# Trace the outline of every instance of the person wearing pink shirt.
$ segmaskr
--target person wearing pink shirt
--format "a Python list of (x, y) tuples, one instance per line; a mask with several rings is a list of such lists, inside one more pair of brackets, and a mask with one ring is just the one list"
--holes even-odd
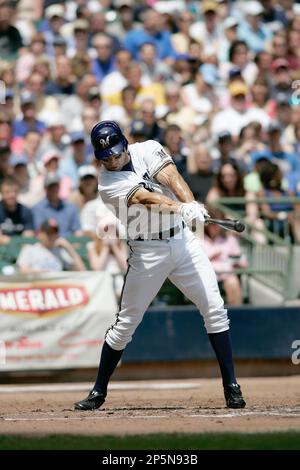
[(236, 236), (228, 232), (228, 234), (219, 226), (215, 224), (208, 224), (205, 228), (205, 236), (203, 242), (205, 250), (216, 272), (218, 282), (224, 290), (225, 292), (227, 303), (231, 305), (240, 305), (242, 302), (242, 291), (239, 277), (234, 272), (234, 268), (242, 268), (246, 266), (246, 263), (242, 256), (241, 248), (238, 240)]

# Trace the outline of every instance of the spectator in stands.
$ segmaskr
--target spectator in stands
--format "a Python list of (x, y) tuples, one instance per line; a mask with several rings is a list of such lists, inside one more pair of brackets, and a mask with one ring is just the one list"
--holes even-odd
[(108, 28), (108, 24), (105, 13), (104, 11), (97, 11), (91, 15), (89, 19), (90, 27), (90, 45), (92, 45), (95, 38), (98, 34), (107, 36), (111, 39), (112, 47), (112, 54), (114, 55), (118, 51), (120, 47), (120, 43), (117, 37), (109, 33)]
[(262, 185), (260, 176), (262, 171), (263, 171), (264, 167), (270, 164), (270, 159), (264, 156), (264, 152), (261, 152), (261, 156), (257, 155), (254, 166), (251, 172), (248, 173), (244, 178), (244, 187), (246, 192), (254, 193), (256, 197), (257, 195), (258, 197), (258, 193), (262, 191)]
[[(0, 61), (0, 79), (2, 83), (2, 87), (5, 86), (5, 88), (2, 92), (2, 94), (4, 90), (6, 95), (7, 94), (11, 95), (13, 99), (18, 91), (18, 84), (16, 80), (15, 71), (15, 63), (13, 62), (4, 61)], [(5, 107), (6, 103), (3, 103), (3, 99), (0, 101), (2, 101), (1, 105)]]
[(218, 50), (218, 58), (219, 62), (223, 62), (224, 63), (229, 61), (229, 53), (231, 45), (238, 39), (237, 34), (237, 29), (239, 24), (238, 19), (232, 16), (228, 16), (222, 23), (223, 32), (224, 36), (221, 42), (220, 46)]
[(144, 98), (140, 105), (140, 111), (139, 116), (145, 125), (145, 129), (146, 133), (148, 139), (153, 140), (160, 142), (163, 140), (163, 136), (164, 130), (160, 125), (157, 120), (156, 115), (155, 100), (150, 97), (148, 98)]
[(274, 102), (271, 98), (270, 94), (270, 90), (268, 82), (263, 76), (257, 76), (251, 88), (251, 107), (252, 107), (264, 110), (272, 119), (274, 116)]
[(281, 22), (281, 26), (287, 26), (288, 22), (288, 19), (282, 6), (274, 3), (272, 0), (260, 0), (261, 5), (262, 4), (264, 9), (262, 15), (262, 20), (264, 24), (270, 28), (275, 25)]
[(23, 44), (22, 38), (18, 29), (14, 26), (11, 23), (13, 15), (13, 10), (12, 3), (8, 0), (0, 3), (0, 56), (2, 60), (16, 60), (18, 52), (22, 48)]
[(4, 140), (0, 140), (0, 184), (11, 172), (9, 162), (11, 155), (10, 143)]
[(44, 221), (39, 227), (37, 234), (38, 243), (23, 246), (16, 263), (21, 273), (61, 272), (59, 271), (84, 271), (85, 269), (83, 262), (70, 242), (64, 238), (59, 236), (59, 226), (55, 218), (51, 218)]
[(46, 83), (52, 80), (52, 74), (53, 76), (52, 69), (52, 61), (47, 58), (47, 56), (43, 56), (37, 59), (36, 59), (34, 64), (32, 68), (32, 72), (30, 73), (37, 73), (41, 75), (44, 79)]
[[(292, 172), (288, 175), (287, 180), (289, 194), (293, 196), (298, 197), (300, 196), (300, 171), (296, 171), (298, 172)], [(298, 204), (296, 205), (295, 206), (295, 212), (296, 210), (298, 215), (300, 210), (300, 205)]]
[(95, 124), (98, 122), (99, 118), (99, 114), (93, 107), (89, 106), (88, 106), (86, 107), (85, 107), (82, 113), (82, 120), (84, 133), (85, 137), (85, 141), (90, 138), (90, 133)]
[(190, 83), (182, 87), (182, 92), (181, 94), (183, 103), (187, 106), (191, 107), (197, 114), (207, 116), (212, 112), (216, 99), (213, 89), (217, 82), (217, 68), (212, 64), (203, 64), (198, 70), (195, 76), (194, 83)]
[(118, 38), (121, 43), (124, 39), (128, 32), (141, 28), (141, 24), (135, 20), (134, 9), (134, 0), (114, 0), (114, 6), (117, 12), (117, 18), (115, 22), (108, 26), (108, 32)]
[(31, 42), (21, 55), (19, 57), (16, 64), (16, 75), (18, 82), (22, 83), (26, 81), (30, 75), (33, 68), (35, 64), (38, 59), (44, 57), (45, 54), (46, 42), (44, 35), (41, 33), (37, 33), (32, 37)]
[(29, 175), (32, 178), (36, 177), (40, 172), (40, 170), (38, 166), (38, 162), (39, 148), (41, 141), (42, 137), (40, 133), (36, 130), (29, 130), (24, 137), (22, 149), (20, 151), (20, 155), (26, 159), (27, 163), (27, 167)]
[(77, 130), (82, 126), (82, 114), (87, 107), (90, 108), (89, 93), (90, 89), (97, 86), (97, 81), (95, 76), (89, 72), (85, 71), (85, 75), (77, 82), (75, 90), (75, 94), (66, 97), (61, 104), (61, 113), (64, 117), (64, 119), (67, 124), (68, 130), (72, 131)]
[[(290, 203), (282, 202), (277, 203), (262, 204), (261, 208), (263, 217), (268, 221), (268, 228), (281, 237), (290, 236), (298, 243), (300, 243), (300, 228), (299, 207), (294, 206)], [(292, 194), (284, 189), (282, 173), (278, 165), (271, 162), (269, 164), (264, 166), (260, 175), (262, 186), (262, 190), (259, 194), (260, 197), (270, 197), (279, 198), (288, 196)]]
[(139, 52), (139, 61), (141, 65), (142, 71), (144, 76), (149, 77), (150, 81), (155, 82), (163, 82), (172, 78), (172, 73), (171, 69), (169, 65), (158, 58), (155, 44), (150, 42), (146, 42), (141, 45)]
[(193, 171), (188, 174), (185, 179), (189, 186), (196, 200), (202, 203), (206, 202), (207, 195), (213, 184), (214, 175), (213, 170), (213, 164), (211, 156), (207, 146), (203, 145), (197, 145), (192, 148), (191, 153), (187, 158), (193, 160)]
[(219, 5), (217, 1), (206, 1), (206, 0), (201, 3), (201, 8), (203, 16), (203, 20), (195, 23), (191, 25), (190, 30), (190, 34), (192, 38), (198, 42), (202, 43), (204, 48), (203, 52), (205, 57), (213, 56), (214, 54), (216, 57), (222, 38), (222, 34), (220, 26), (220, 20), (218, 16)]
[(25, 206), (30, 208), (44, 197), (44, 192), (42, 183), (38, 176), (31, 177), (29, 171), (26, 157), (23, 155), (14, 155), (10, 161), (10, 165), (13, 170), (13, 176), (18, 186), (18, 202)]
[(146, 126), (143, 120), (141, 119), (134, 119), (131, 124), (129, 131), (129, 143), (145, 142), (148, 139)]
[[(292, 150), (298, 153), (297, 150), (295, 150), (294, 146), (298, 140), (296, 136), (296, 127), (298, 122), (299, 124), (300, 120), (300, 106), (298, 104), (291, 106), (291, 122), (285, 130), (283, 136), (283, 140), (288, 147)], [(296, 98), (298, 99), (298, 95)]]
[(299, 156), (300, 156), (300, 121), (298, 121), (294, 126), (295, 140), (292, 146), (292, 148), (295, 154)]
[(288, 32), (288, 37), (287, 41), (288, 47), (288, 53), (287, 57), (289, 64), (290, 68), (293, 70), (298, 70), (300, 66), (299, 44), (300, 40), (300, 30), (294, 29), (290, 29)]
[(170, 32), (163, 29), (163, 19), (161, 14), (153, 9), (148, 9), (142, 13), (141, 17), (143, 22), (143, 28), (135, 30), (129, 31), (125, 37), (123, 43), (125, 48), (129, 50), (135, 60), (138, 59), (138, 55), (141, 45), (146, 42), (151, 42), (156, 45), (157, 53), (159, 59), (170, 62), (174, 61), (175, 53), (172, 46)]
[(176, 56), (174, 65), (173, 66), (174, 73), (173, 75), (173, 79), (178, 85), (182, 86), (187, 85), (192, 82), (194, 78), (194, 74), (198, 69), (200, 65), (200, 60), (192, 58), (188, 55), (180, 54)]
[(136, 94), (136, 90), (131, 86), (129, 85), (122, 89), (121, 94), (121, 104), (106, 107), (101, 114), (101, 120), (110, 120), (117, 121), (122, 127), (127, 128), (129, 127), (137, 112), (135, 104)]
[(123, 241), (118, 238), (119, 234), (116, 224), (115, 218), (111, 215), (108, 215), (103, 218), (98, 229), (98, 235), (101, 231), (101, 238), (98, 237), (87, 245), (89, 263), (93, 271), (105, 271), (110, 273), (114, 279), (115, 290), (118, 297), (120, 297), (123, 283), (124, 275), (127, 270), (127, 250)]
[(272, 62), (272, 55), (270, 52), (266, 51), (263, 51), (259, 52), (255, 55), (254, 62), (257, 68), (257, 72), (256, 77), (262, 77), (268, 82), (268, 86), (271, 81), (270, 74)]
[(66, 130), (65, 121), (64, 117), (60, 114), (52, 114), (48, 116), (46, 122), (47, 128), (47, 132), (42, 140), (41, 145), (39, 151), (41, 156), (48, 151), (52, 150), (61, 154), (63, 158), (68, 158), (70, 155), (69, 141), (65, 138), (66, 134)]
[(189, 45), (191, 41), (190, 28), (194, 21), (194, 16), (189, 10), (184, 10), (177, 14), (176, 23), (178, 30), (171, 35), (171, 39), (172, 45), (174, 49), (177, 54), (188, 54), (189, 50)]
[(278, 164), (284, 174), (287, 174), (291, 171), (296, 171), (300, 169), (300, 161), (296, 154), (286, 151), (284, 147), (281, 142), (282, 130), (283, 130), (281, 124), (278, 122), (272, 122), (268, 128), (268, 143), (270, 151), (270, 157), (274, 163)]
[[(245, 192), (243, 176), (237, 164), (232, 162), (221, 165), (220, 169), (216, 177), (214, 185), (210, 190), (207, 196), (207, 203), (213, 206), (214, 201), (216, 201), (220, 198), (224, 198), (228, 197), (235, 198), (245, 198), (245, 202), (237, 202), (230, 204), (230, 208), (240, 213), (253, 228), (253, 232), (252, 234), (258, 243), (265, 243), (265, 237), (259, 232), (265, 228), (263, 222), (259, 217), (259, 210), (257, 204), (253, 200), (256, 196), (251, 192)], [(225, 217), (220, 211), (219, 218)]]
[(66, 57), (67, 53), (67, 41), (62, 37), (56, 37), (53, 42), (54, 61), (58, 61), (56, 60), (60, 57)]
[(279, 30), (281, 31), (276, 32), (273, 37), (271, 47), (272, 54), (273, 56), (273, 60), (280, 59), (282, 59), (287, 60), (288, 50), (287, 36), (285, 31), (283, 30)]
[(106, 75), (101, 82), (100, 87), (101, 94), (104, 100), (106, 96), (112, 95), (112, 89), (114, 93), (120, 92), (128, 85), (127, 74), (128, 70), (128, 66), (132, 58), (130, 52), (125, 49), (120, 49), (115, 56), (115, 69)]
[(278, 95), (276, 96), (274, 119), (280, 123), (282, 127), (282, 131), (284, 134), (285, 129), (291, 124), (291, 110), (290, 101), (288, 97), (285, 93), (278, 93)]
[(195, 126), (196, 120), (196, 112), (190, 107), (183, 104), (181, 97), (181, 88), (179, 84), (173, 81), (171, 82), (167, 82), (165, 86), (166, 108), (162, 119), (167, 125), (171, 124), (175, 124), (179, 126), (182, 130), (184, 132), (192, 134)]
[(288, 62), (286, 58), (280, 58), (273, 61), (272, 66), (272, 88), (271, 90), (272, 96), (275, 100), (277, 95), (281, 92), (286, 94), (290, 98), (292, 94), (293, 90), (292, 86), (292, 80), (289, 66)]
[(0, 212), (0, 240), (5, 243), (9, 242), (9, 238), (16, 235), (21, 235), (30, 237), (34, 235), (33, 228), (33, 216), (31, 210), (18, 202), (18, 183), (11, 177), (7, 177), (1, 182), (1, 186), (0, 193), (1, 191)]
[(212, 127), (211, 125), (212, 134), (215, 135), (223, 131), (229, 131), (235, 140), (236, 140), (242, 128), (251, 122), (256, 121), (260, 123), (264, 129), (266, 128), (270, 122), (270, 118), (264, 110), (255, 108), (248, 108), (246, 99), (248, 92), (247, 86), (242, 82), (235, 81), (229, 85), (229, 90), (231, 97), (231, 106), (226, 109), (219, 112), (215, 115), (212, 121)]
[(99, 91), (99, 87), (95, 86), (90, 89), (88, 95), (89, 105), (95, 109), (100, 116), (99, 110), (101, 109), (102, 103), (102, 99)]
[(73, 59), (77, 54), (83, 54), (83, 55), (87, 54), (88, 49), (89, 29), (89, 22), (84, 19), (76, 19), (73, 24), (72, 27), (73, 36), (69, 39), (68, 56)]
[(78, 169), (79, 185), (79, 189), (73, 192), (68, 200), (77, 206), (80, 211), (80, 221), (82, 230), (85, 236), (95, 238), (98, 223), (109, 211), (104, 204), (98, 194), (97, 188), (98, 184), (98, 172), (95, 166), (89, 165), (84, 165)]
[[(40, 177), (36, 178), (36, 183), (40, 182), (42, 188), (44, 188), (44, 183), (46, 178), (48, 174), (55, 173), (59, 173), (60, 177), (59, 197), (64, 200), (69, 198), (72, 190), (75, 185), (70, 176), (61, 173), (60, 169), (62, 157), (59, 153), (53, 150), (49, 150), (49, 151), (42, 155), (42, 162), (43, 166)], [(40, 198), (40, 200), (46, 195), (43, 192), (43, 197)]]
[(71, 63), (70, 59), (62, 55), (62, 56), (57, 57), (55, 65), (56, 67), (56, 75), (54, 80), (47, 83), (45, 87), (45, 95), (73, 95), (75, 91), (75, 78), (72, 73)]
[(232, 42), (232, 43), (229, 49), (229, 61), (220, 64), (219, 72), (221, 77), (226, 83), (228, 79), (231, 70), (236, 69), (240, 69), (241, 78), (248, 86), (252, 85), (256, 77), (257, 73), (257, 68), (253, 61), (251, 60), (251, 56), (246, 41), (236, 40)]
[(245, 20), (240, 25), (238, 31), (238, 35), (240, 39), (246, 41), (249, 48), (254, 53), (267, 49), (272, 39), (272, 32), (263, 24), (262, 20), (262, 16), (264, 9), (260, 2), (256, 1), (248, 1), (243, 4), (243, 9), (245, 13)]
[(47, 115), (59, 112), (59, 106), (58, 102), (56, 98), (52, 96), (46, 96), (44, 91), (45, 85), (45, 77), (41, 73), (35, 72), (28, 77), (25, 83), (25, 89), (29, 91), (35, 95), (36, 99), (36, 103), (38, 115), (38, 119), (44, 120)]
[(47, 55), (52, 56), (54, 55), (54, 49), (53, 45), (56, 38), (61, 37), (60, 31), (64, 23), (64, 14), (65, 16), (64, 6), (60, 4), (54, 4), (47, 7), (45, 11), (45, 17), (47, 21), (47, 26), (44, 22), (44, 26), (46, 26), (42, 32), (44, 33), (47, 45)]
[(88, 53), (77, 52), (71, 57), (71, 61), (72, 73), (78, 80), (82, 79), (85, 75), (86, 73), (91, 71), (91, 59)]
[(93, 39), (93, 46), (96, 50), (97, 54), (96, 58), (92, 62), (92, 72), (96, 77), (98, 83), (100, 84), (105, 77), (116, 69), (115, 58), (114, 59), (112, 39), (108, 35), (103, 33), (98, 33)]
[(164, 142), (167, 153), (171, 155), (177, 168), (177, 169), (184, 179), (186, 178), (187, 174), (187, 148), (183, 138), (182, 132), (179, 126), (175, 124), (171, 124), (165, 129), (164, 136)]
[(84, 208), (85, 204), (97, 198), (98, 192), (97, 188), (98, 186), (98, 173), (96, 167), (92, 165), (81, 165), (78, 170), (78, 174), (79, 184), (78, 189), (74, 190), (69, 196), (68, 201), (75, 205), (80, 211)]
[(238, 144), (235, 153), (236, 162), (237, 162), (242, 172), (247, 173), (252, 166), (252, 160), (251, 155), (260, 152), (264, 152), (267, 148), (264, 142), (265, 139), (261, 124), (257, 122), (251, 122), (246, 126), (242, 128), (240, 132)]
[[(161, 106), (165, 104), (164, 88), (162, 84), (150, 82), (148, 78), (146, 86), (144, 84), (141, 66), (139, 63), (133, 61), (128, 65), (127, 76), (128, 84), (135, 90), (136, 94), (136, 100), (139, 101), (145, 97), (147, 98), (151, 97), (155, 100), (156, 106)], [(105, 99), (108, 105), (121, 105), (122, 101), (122, 97), (121, 92), (117, 92), (106, 96)]]
[(5, 147), (6, 145), (11, 146), (13, 150), (16, 150), (16, 147), (14, 145), (18, 139), (18, 138), (13, 139), (12, 126), (12, 116), (7, 115), (5, 111), (0, 113), (0, 140), (2, 147)]
[(205, 250), (217, 275), (217, 279), (221, 290), (225, 292), (226, 303), (230, 305), (238, 305), (242, 304), (242, 290), (239, 277), (234, 272), (234, 268), (243, 268), (247, 266), (242, 256), (241, 248), (238, 241), (237, 237), (231, 233), (226, 233), (218, 224), (208, 224), (205, 227), (205, 236), (203, 242)]
[(20, 101), (20, 105), (22, 113), (22, 119), (18, 119), (14, 121), (13, 126), (13, 136), (18, 137), (23, 137), (30, 131), (36, 131), (41, 134), (45, 131), (46, 127), (45, 123), (37, 118), (36, 99), (34, 95), (31, 92), (25, 91), (21, 94)]
[(80, 167), (88, 163), (86, 152), (85, 136), (83, 132), (78, 131), (70, 134), (71, 142), (71, 150), (70, 155), (66, 158), (62, 159), (60, 163), (60, 174), (69, 178), (72, 182), (72, 187), (77, 189), (79, 181), (78, 176), (78, 171)]
[(58, 222), (61, 236), (66, 237), (71, 235), (80, 236), (82, 235), (79, 218), (78, 210), (74, 205), (60, 199), (59, 194), (60, 178), (58, 174), (53, 173), (49, 173), (45, 179), (44, 185), (46, 193), (46, 197), (33, 207), (34, 223), (35, 229), (38, 229), (45, 218), (54, 218)]
[[(219, 133), (217, 137), (217, 147), (213, 149), (213, 168), (214, 172), (218, 172), (221, 165), (225, 163), (230, 163), (231, 161), (235, 162), (235, 152), (233, 140), (231, 135), (229, 131), (225, 131)], [(239, 164), (238, 160), (236, 163)]]
[[(15, 117), (14, 100), (15, 95), (14, 90), (10, 89), (7, 89), (7, 88), (2, 80), (2, 100), (0, 100), (0, 114), (4, 114), (8, 117), (9, 115), (12, 119)], [(1, 73), (0, 71), (0, 75), (1, 77)]]
[[(221, 164), (219, 171), (216, 176), (215, 184), (214, 185), (209, 192), (207, 198), (207, 203), (211, 203), (218, 199), (222, 197), (245, 197), (245, 192), (243, 184), (243, 175), (239, 169), (236, 163), (232, 162), (229, 162)], [(236, 203), (232, 208), (236, 210), (239, 210), (243, 213), (245, 213), (245, 204), (240, 202), (237, 206)]]

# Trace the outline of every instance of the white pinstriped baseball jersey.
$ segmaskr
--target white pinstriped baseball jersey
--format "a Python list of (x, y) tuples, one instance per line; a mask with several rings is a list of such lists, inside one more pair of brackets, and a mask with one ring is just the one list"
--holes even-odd
[(129, 145), (128, 149), (132, 161), (121, 171), (109, 171), (104, 168), (100, 175), (98, 188), (102, 199), (120, 220), (123, 225), (128, 228), (128, 237), (133, 239), (140, 235), (145, 236), (163, 231), (167, 231), (181, 223), (181, 217), (177, 214), (162, 214), (151, 210), (151, 220), (149, 216), (149, 211), (146, 207), (139, 205), (134, 205), (128, 208), (128, 200), (139, 188), (143, 187), (152, 192), (152, 191), (163, 194), (173, 200), (177, 200), (175, 195), (167, 188), (160, 184), (155, 179), (155, 175), (168, 164), (173, 163), (172, 157), (166, 153), (162, 146), (157, 141), (149, 140), (145, 142)]

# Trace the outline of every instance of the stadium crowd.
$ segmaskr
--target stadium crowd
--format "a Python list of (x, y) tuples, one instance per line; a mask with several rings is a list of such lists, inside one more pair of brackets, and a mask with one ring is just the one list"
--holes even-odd
[[(85, 268), (67, 240), (69, 236), (89, 236), (88, 256), (91, 269), (108, 269), (115, 273), (126, 272), (126, 251), (122, 243), (94, 236), (98, 223), (104, 227), (114, 222), (97, 194), (97, 176), (101, 169), (94, 160), (89, 135), (94, 124), (100, 120), (115, 120), (123, 127), (131, 143), (150, 139), (158, 140), (173, 157), (178, 169), (190, 186), (196, 199), (209, 205), (221, 197), (246, 198), (235, 207), (253, 227), (253, 236), (261, 243), (266, 243), (263, 234), (254, 230), (266, 227), (282, 236), (287, 226), (292, 242), (300, 243), (300, 206), (284, 202), (260, 205), (252, 201), (257, 197), (300, 196), (300, 3), (289, 0), (234, 1), (157, 0), (64, 0), (0, 0), (0, 245), (9, 244), (13, 235), (38, 236), (39, 243), (22, 251), (17, 261), (21, 272)], [(206, 232), (206, 250), (217, 268), (221, 263), (223, 272), (230, 257), (237, 257), (238, 243), (211, 227)], [(232, 303), (240, 303), (235, 280), (228, 275), (229, 297), (233, 294)], [(63, 248), (68, 256), (62, 260), (58, 247)], [(224, 273), (219, 279), (227, 282)]]

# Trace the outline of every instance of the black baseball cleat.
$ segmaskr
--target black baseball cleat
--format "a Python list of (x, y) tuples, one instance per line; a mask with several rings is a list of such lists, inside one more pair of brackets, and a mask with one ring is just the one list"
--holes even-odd
[(236, 383), (235, 383), (224, 386), (224, 393), (226, 404), (228, 408), (233, 408), (237, 409), (239, 408), (243, 408), (247, 405), (243, 398), (240, 386)]
[(99, 392), (95, 390), (92, 390), (86, 398), (80, 401), (75, 403), (75, 410), (79, 410), (86, 411), (98, 409), (105, 401), (105, 398), (102, 393)]

